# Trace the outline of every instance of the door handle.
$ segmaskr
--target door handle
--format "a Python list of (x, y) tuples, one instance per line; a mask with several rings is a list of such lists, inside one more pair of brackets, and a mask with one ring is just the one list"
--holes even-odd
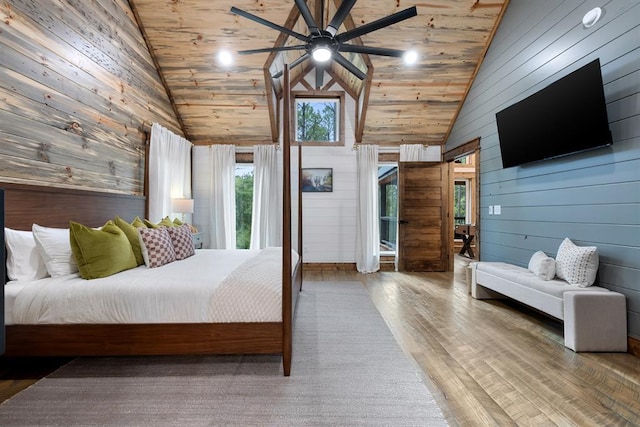
[(410, 223), (406, 220), (401, 219), (402, 220), (400, 220), (397, 222), (401, 225)]

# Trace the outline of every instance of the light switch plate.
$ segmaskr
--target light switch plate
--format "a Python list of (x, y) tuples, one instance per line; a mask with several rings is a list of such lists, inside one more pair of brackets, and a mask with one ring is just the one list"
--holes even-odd
[(489, 206), (489, 215), (493, 215), (494, 211), (494, 207), (493, 206)]
[(494, 214), (497, 215), (501, 215), (501, 205), (495, 205), (494, 208)]

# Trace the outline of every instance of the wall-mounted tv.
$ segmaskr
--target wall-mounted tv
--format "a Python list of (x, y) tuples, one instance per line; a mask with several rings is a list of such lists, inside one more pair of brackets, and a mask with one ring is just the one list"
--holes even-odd
[(510, 106), (496, 114), (497, 123), (503, 167), (506, 168), (540, 160), (552, 158), (611, 144), (612, 140), (608, 119), (599, 58), (558, 80), (536, 93)]

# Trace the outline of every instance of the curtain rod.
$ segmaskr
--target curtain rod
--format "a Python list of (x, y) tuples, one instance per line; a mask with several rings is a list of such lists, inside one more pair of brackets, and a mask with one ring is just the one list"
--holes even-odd
[[(383, 146), (379, 146), (379, 153), (399, 153), (400, 149), (399, 145), (395, 147)], [(364, 145), (376, 145), (374, 144), (353, 143), (355, 144), (352, 146), (352, 150), (357, 150), (359, 146)], [(418, 145), (422, 145), (422, 146), (425, 150), (431, 146), (427, 144), (416, 144)]]
[[(253, 153), (253, 146), (236, 146), (236, 153)], [(264, 145), (274, 145), (276, 149), (276, 150), (280, 150), (280, 144), (278, 143), (274, 143), (272, 144), (261, 144)], [(255, 144), (258, 145), (260, 144)]]

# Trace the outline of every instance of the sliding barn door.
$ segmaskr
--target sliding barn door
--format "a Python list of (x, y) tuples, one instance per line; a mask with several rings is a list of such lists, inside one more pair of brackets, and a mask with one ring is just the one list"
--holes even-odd
[(398, 248), (398, 271), (447, 271), (450, 256), (449, 209), (449, 165), (445, 163), (417, 162), (399, 162), (399, 194), (398, 209), (399, 225)]

